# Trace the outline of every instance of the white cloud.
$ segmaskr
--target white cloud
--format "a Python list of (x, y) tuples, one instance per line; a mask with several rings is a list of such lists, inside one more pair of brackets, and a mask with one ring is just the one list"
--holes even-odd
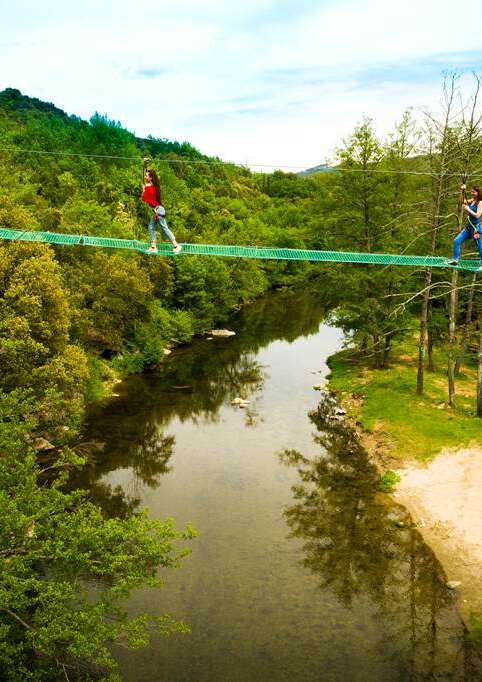
[[(454, 30), (457, 20), (451, 0), (405, 0), (403, 7), (381, 0), (342, 0), (327, 2), (304, 0), (246, 0), (242, 3), (228, 3), (217, 0), (152, 0), (148, 5), (128, 0), (109, 1), (87, 0), (30, 2), (21, 0), (13, 6), (0, 7), (0, 88), (10, 86), (50, 101), (72, 113), (87, 117), (97, 110), (119, 120), (135, 132), (191, 141), (203, 151), (226, 158), (292, 165), (313, 165), (321, 161), (365, 113), (374, 117), (385, 132), (409, 105), (437, 105), (440, 88), (439, 71), (446, 67), (467, 65), (466, 49), (476, 50), (476, 32)], [(464, 6), (464, 16), (477, 16), (478, 2), (468, 0)]]

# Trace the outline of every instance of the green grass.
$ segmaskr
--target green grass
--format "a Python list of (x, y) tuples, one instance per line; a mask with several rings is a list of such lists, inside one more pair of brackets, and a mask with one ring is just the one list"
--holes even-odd
[(350, 415), (360, 422), (364, 429), (375, 432), (381, 439), (390, 455), (396, 458), (415, 458), (421, 460), (429, 460), (442, 449), (467, 446), (471, 442), (482, 443), (482, 421), (475, 416), (476, 370), (474, 366), (465, 367), (463, 373), (456, 381), (456, 407), (451, 409), (446, 406), (447, 380), (445, 370), (445, 360), (441, 351), (437, 352), (435, 358), (437, 371), (425, 373), (425, 395), (420, 397), (416, 393), (416, 342), (411, 338), (394, 347), (389, 366), (386, 370), (373, 370), (368, 361), (353, 362), (353, 351), (343, 351), (330, 358), (330, 387), (342, 398)]

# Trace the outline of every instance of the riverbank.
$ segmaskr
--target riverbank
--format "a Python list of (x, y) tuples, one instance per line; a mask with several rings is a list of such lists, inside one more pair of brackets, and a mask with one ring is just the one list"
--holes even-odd
[(449, 584), (457, 591), (461, 612), (468, 627), (474, 627), (482, 615), (482, 498), (482, 422), (475, 415), (476, 367), (467, 366), (457, 381), (457, 405), (451, 409), (445, 403), (446, 377), (442, 356), (435, 355), (435, 371), (425, 374), (425, 396), (415, 394), (416, 370), (416, 344), (404, 342), (394, 347), (389, 369), (374, 371), (368, 361), (354, 361), (351, 351), (343, 351), (330, 358), (329, 388), (334, 391), (347, 413), (347, 418), (356, 428), (360, 439), (381, 473), (393, 468), (400, 478), (393, 495), (395, 500), (407, 508), (425, 540), (442, 564)]

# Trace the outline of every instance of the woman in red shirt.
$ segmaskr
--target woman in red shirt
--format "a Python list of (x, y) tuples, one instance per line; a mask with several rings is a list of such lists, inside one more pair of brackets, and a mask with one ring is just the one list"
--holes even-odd
[(174, 235), (168, 227), (165, 217), (165, 210), (161, 203), (160, 184), (156, 172), (148, 168), (145, 173), (145, 182), (141, 198), (144, 202), (150, 205), (154, 210), (154, 212), (150, 220), (148, 227), (150, 238), (150, 243), (149, 252), (157, 253), (157, 240), (156, 225), (158, 222), (163, 232), (172, 244), (174, 254), (180, 253), (182, 247), (177, 242)]

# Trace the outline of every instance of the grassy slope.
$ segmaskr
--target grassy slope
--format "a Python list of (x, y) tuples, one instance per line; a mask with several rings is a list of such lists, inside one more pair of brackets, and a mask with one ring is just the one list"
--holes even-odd
[(342, 351), (330, 359), (330, 388), (340, 396), (350, 416), (356, 419), (364, 429), (374, 432), (383, 444), (383, 451), (391, 457), (402, 460), (407, 458), (428, 461), (444, 448), (465, 446), (475, 442), (482, 444), (482, 424), (475, 414), (476, 367), (467, 365), (457, 380), (457, 404), (453, 410), (446, 406), (446, 381), (445, 364), (442, 352), (435, 353), (436, 372), (425, 372), (425, 396), (419, 396), (415, 394), (416, 378), (416, 341), (408, 339), (394, 347), (390, 365), (386, 370), (376, 371), (371, 368), (370, 359), (354, 363), (351, 351)]

